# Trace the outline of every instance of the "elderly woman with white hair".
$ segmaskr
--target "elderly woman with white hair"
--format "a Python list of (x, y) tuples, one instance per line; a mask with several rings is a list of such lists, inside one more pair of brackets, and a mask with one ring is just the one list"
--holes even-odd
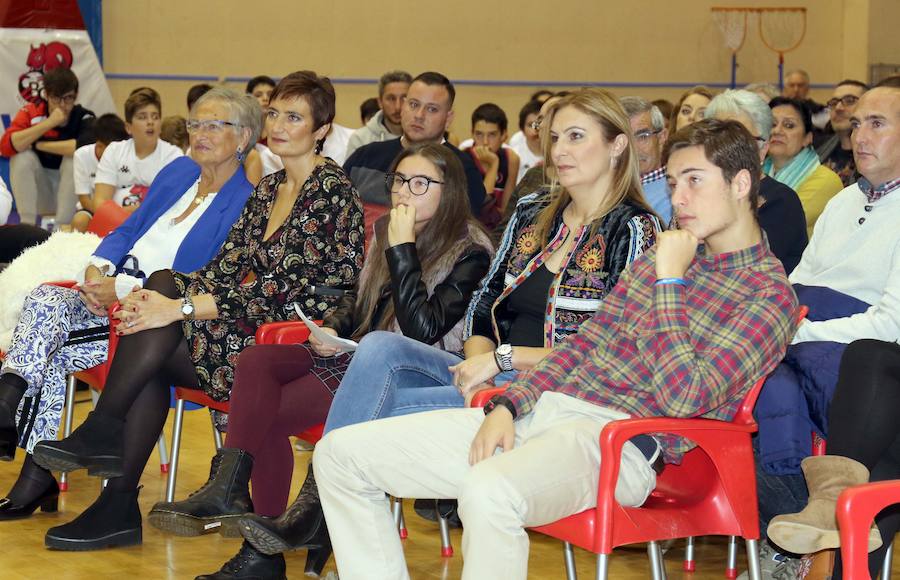
[(79, 289), (45, 285), (37, 288), (28, 295), (0, 373), (0, 460), (12, 461), (18, 444), (28, 453), (17, 481), (7, 496), (0, 500), (0, 520), (28, 517), (39, 507), (44, 511), (56, 511), (59, 488), (50, 471), (35, 464), (31, 453), (39, 440), (56, 439), (65, 398), (66, 375), (107, 361), (109, 322), (106, 308), (146, 281), (156, 270), (171, 269), (187, 273), (201, 268), (214, 257), (253, 191), (239, 160), (255, 141), (262, 125), (260, 109), (255, 100), (227, 89), (213, 89), (196, 102), (191, 112), (193, 157), (179, 157), (161, 169), (151, 185), (145, 202), (119, 227), (106, 237), (90, 258)]
[[(772, 252), (780, 259), (788, 275), (796, 267), (808, 242), (805, 214), (800, 199), (794, 190), (770, 177), (763, 175), (760, 184), (760, 204), (757, 217), (761, 227), (765, 232)], [(761, 162), (768, 152), (770, 134), (774, 123), (773, 115), (768, 105), (758, 94), (745, 90), (728, 90), (712, 99), (705, 111), (706, 118), (738, 121), (752, 134), (758, 143)]]

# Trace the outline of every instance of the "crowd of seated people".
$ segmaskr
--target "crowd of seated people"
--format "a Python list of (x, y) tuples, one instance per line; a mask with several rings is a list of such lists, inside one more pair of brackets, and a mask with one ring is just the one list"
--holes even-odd
[[(456, 87), (440, 72), (387, 71), (361, 110), (363, 126), (354, 131), (335, 124), (336, 96), (330, 79), (311, 71), (251, 78), (242, 92), (200, 84), (188, 92), (188, 117), (163, 117), (160, 95), (150, 87), (135, 88), (124, 102), (124, 117), (94, 114), (77, 104), (78, 79), (66, 68), (45, 77), (46, 103), (24, 107), (0, 140), (0, 152), (11, 159), (11, 191), (0, 186), (0, 223), (16, 208), (22, 225), (0, 227), (0, 263), (47, 238), (41, 215), (84, 232), (99, 206), (110, 200), (130, 212), (125, 222), (101, 241), (75, 287), (39, 286), (29, 294), (0, 370), (0, 460), (13, 461), (18, 446), (25, 454), (18, 477), (0, 504), (0, 522), (58, 509), (59, 486), (51, 471), (81, 469), (110, 480), (85, 512), (45, 533), (48, 548), (85, 550), (141, 544), (143, 519), (138, 504), (141, 474), (168, 414), (170, 384), (200, 390), (216, 401), (230, 401), (227, 441), (212, 459), (209, 480), (187, 499), (155, 504), (148, 522), (175, 535), (221, 534), (245, 538), (236, 555), (204, 579), (284, 578), (284, 550), (308, 549), (306, 573), (319, 575), (333, 551), (341, 578), (404, 578), (407, 570), (384, 493), (414, 499), (421, 516), (452, 512), (464, 527), (464, 578), (526, 578), (529, 527), (550, 522), (595, 505), (601, 428), (612, 419), (647, 416), (731, 418), (754, 380), (768, 375), (755, 410), (760, 432), (754, 437), (764, 578), (800, 578), (803, 556), (839, 547), (834, 504), (841, 489), (864, 481), (900, 478), (900, 443), (893, 415), (900, 375), (900, 193), (900, 79), (892, 76), (872, 87), (853, 79), (840, 80), (824, 108), (808, 99), (809, 75), (791, 70), (783, 95), (763, 83), (718, 93), (697, 85), (671, 103), (590, 88), (532, 94), (518, 112), (518, 132), (510, 137), (506, 111), (488, 102), (471, 112), (471, 141), (451, 145)], [(640, 506), (654, 488), (657, 475), (692, 447), (686, 440), (657, 435), (633, 439), (624, 452), (615, 499), (624, 505)], [(98, 405), (71, 435), (57, 442), (68, 373), (107, 362), (110, 319), (120, 337)], [(314, 337), (305, 345), (254, 345), (254, 333), (264, 323), (298, 319), (295, 307), (322, 324), (323, 333), (359, 342), (351, 352)], [(290, 436), (324, 422), (325, 430), (295, 501), (288, 503), (294, 462)], [(900, 511), (877, 517), (869, 539), (873, 574), (900, 524)], [(477, 391), (502, 387), (483, 410), (465, 409)], [(813, 433), (827, 440), (827, 455), (810, 458)], [(384, 214), (365, 232), (368, 206), (382, 206)], [(811, 309), (803, 322), (793, 319), (799, 303)]]

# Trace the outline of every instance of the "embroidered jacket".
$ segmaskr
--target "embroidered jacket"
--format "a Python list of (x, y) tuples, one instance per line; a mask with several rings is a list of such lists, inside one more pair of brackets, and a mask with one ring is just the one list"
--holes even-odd
[[(656, 235), (662, 228), (656, 215), (625, 201), (594, 224), (588, 224), (573, 233), (576, 241), (550, 286), (544, 324), (544, 346), (550, 348), (567, 336), (576, 332), (582, 322), (590, 318), (617, 282), (620, 274), (627, 266), (655, 243)], [(473, 297), (466, 315), (465, 338), (475, 335), (484, 336), (498, 344), (506, 341), (514, 316), (508, 309), (505, 299), (547, 260), (568, 236), (569, 228), (563, 223), (562, 212), (555, 218), (547, 246), (542, 249), (534, 231), (538, 215), (549, 201), (548, 192), (541, 191), (524, 197), (519, 201), (500, 242), (499, 247), (487, 275)], [(591, 235), (593, 225), (597, 231)]]

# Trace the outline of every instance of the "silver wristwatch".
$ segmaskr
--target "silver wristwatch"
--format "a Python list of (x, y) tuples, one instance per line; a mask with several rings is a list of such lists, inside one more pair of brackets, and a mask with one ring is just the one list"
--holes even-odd
[(184, 320), (189, 321), (194, 320), (195, 316), (195, 308), (191, 296), (185, 296), (182, 301), (181, 310), (182, 315)]
[(501, 371), (510, 371), (514, 370), (513, 361), (512, 346), (507, 343), (498, 345), (494, 352), (496, 364)]

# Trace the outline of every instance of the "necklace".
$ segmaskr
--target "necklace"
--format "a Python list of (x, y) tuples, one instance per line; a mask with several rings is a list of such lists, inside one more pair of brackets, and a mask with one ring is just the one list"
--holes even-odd
[[(198, 192), (188, 206), (188, 210), (186, 211), (195, 209), (201, 205), (211, 192), (207, 192), (207, 193), (201, 196), (199, 193), (200, 179), (198, 178), (196, 185)], [(173, 227), (182, 221), (186, 217), (183, 212), (182, 216), (176, 217), (170, 220), (169, 225)], [(183, 219), (178, 219), (180, 217)]]

